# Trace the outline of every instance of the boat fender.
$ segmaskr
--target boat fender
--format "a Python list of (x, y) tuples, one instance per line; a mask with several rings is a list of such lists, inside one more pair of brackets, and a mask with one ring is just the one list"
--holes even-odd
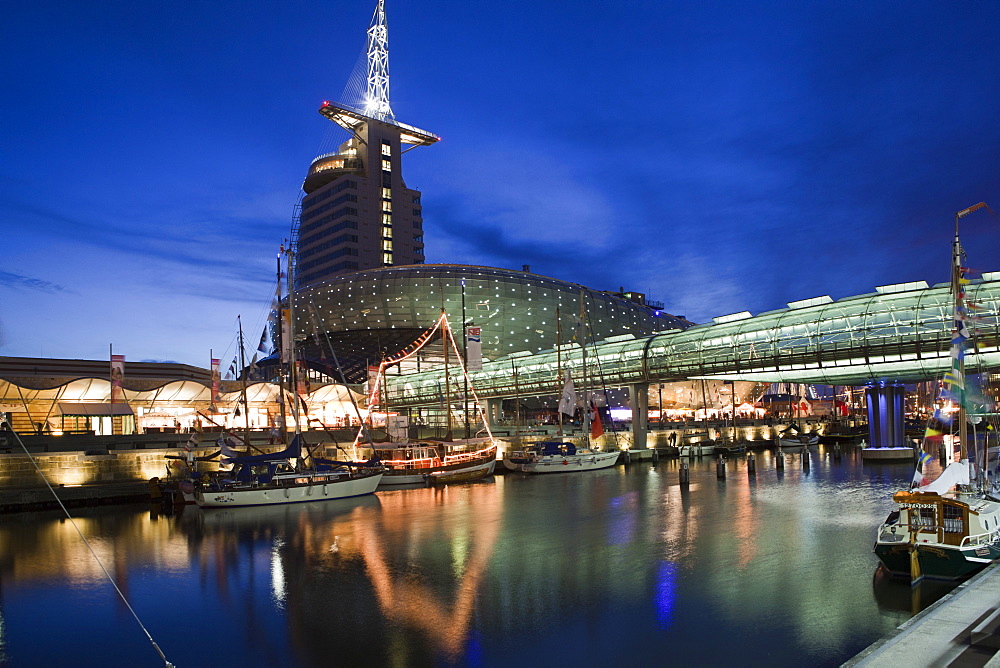
[(568, 460), (564, 460), (563, 463), (564, 465), (568, 465)]

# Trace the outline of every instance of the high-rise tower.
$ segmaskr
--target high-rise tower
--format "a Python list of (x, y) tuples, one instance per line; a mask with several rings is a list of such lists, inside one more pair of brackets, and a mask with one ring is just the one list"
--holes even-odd
[(388, 48), (384, 0), (378, 1), (367, 35), (367, 86), (362, 108), (326, 100), (318, 111), (352, 135), (336, 152), (321, 155), (313, 160), (303, 185), (304, 196), (293, 236), (296, 259), (297, 284), (303, 287), (346, 272), (399, 265), (419, 264), (424, 262), (420, 192), (406, 187), (401, 171), (401, 153), (417, 146), (428, 146), (440, 140), (437, 135), (396, 121), (389, 102)]

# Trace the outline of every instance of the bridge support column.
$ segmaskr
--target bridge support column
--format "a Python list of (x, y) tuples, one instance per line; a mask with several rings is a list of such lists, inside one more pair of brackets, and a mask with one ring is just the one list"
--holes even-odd
[(881, 384), (871, 385), (867, 388), (867, 411), (870, 443), (870, 447), (906, 447), (905, 424), (904, 426), (905, 408), (904, 403), (905, 393), (904, 386), (897, 384), (887, 385)]
[(637, 383), (628, 386), (632, 411), (632, 450), (637, 451), (646, 449), (648, 426), (648, 383)]
[(499, 420), (502, 414), (502, 399), (498, 398), (491, 398), (486, 400), (486, 417), (491, 428), (495, 428), (499, 424)]

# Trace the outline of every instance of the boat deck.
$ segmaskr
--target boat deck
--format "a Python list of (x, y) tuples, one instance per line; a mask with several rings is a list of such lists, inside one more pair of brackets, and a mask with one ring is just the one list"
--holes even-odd
[(952, 666), (959, 667), (986, 666), (1000, 668), (1000, 564), (994, 563), (923, 611), (904, 623), (892, 634), (868, 647), (843, 666)]

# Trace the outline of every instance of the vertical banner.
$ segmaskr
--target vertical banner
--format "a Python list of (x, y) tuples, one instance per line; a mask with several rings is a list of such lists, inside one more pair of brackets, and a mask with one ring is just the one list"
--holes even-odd
[(572, 418), (575, 414), (578, 402), (577, 396), (572, 378), (569, 370), (566, 371), (565, 383), (562, 391), (558, 408), (559, 412)]
[(483, 367), (482, 365), (481, 342), (481, 326), (467, 326), (466, 366), (468, 371), (481, 371)]
[(123, 384), (125, 355), (111, 355), (110, 367), (111, 387), (111, 404), (124, 403), (124, 398), (122, 384)]
[(215, 358), (211, 358), (210, 362), (211, 378), (212, 387), (211, 388), (211, 400), (213, 405), (220, 397), (220, 374), (219, 369), (220, 359)]
[(303, 399), (311, 393), (311, 384), (309, 379), (308, 370), (303, 361), (300, 360), (297, 366), (298, 381), (297, 388), (299, 394)]
[(368, 389), (369, 403), (368, 410), (373, 411), (380, 404), (379, 397), (379, 388), (378, 384), (379, 380), (379, 366), (368, 366)]
[(282, 345), (281, 358), (282, 363), (289, 364), (292, 360), (292, 352), (294, 344), (291, 332), (291, 311), (287, 308), (281, 308), (281, 343)]

